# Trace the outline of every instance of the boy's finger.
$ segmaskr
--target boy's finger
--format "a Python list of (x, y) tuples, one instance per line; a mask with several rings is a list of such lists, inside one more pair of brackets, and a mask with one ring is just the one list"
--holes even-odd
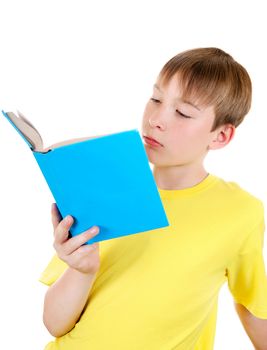
[(56, 203), (52, 203), (51, 208), (51, 217), (54, 230), (58, 224), (60, 220), (59, 221), (57, 210)]
[(64, 243), (68, 238), (69, 236), (69, 230), (72, 225), (74, 221), (73, 217), (69, 215), (68, 215), (62, 220), (61, 220), (54, 231), (54, 244), (56, 245)]
[(57, 203), (52, 203), (51, 210), (52, 222), (54, 230), (55, 230), (60, 221), (62, 220), (62, 216), (61, 216), (56, 204)]
[(68, 255), (72, 253), (84, 244), (89, 240), (95, 236), (99, 233), (99, 228), (98, 226), (94, 226), (88, 230), (69, 239), (64, 245), (64, 250), (66, 255)]

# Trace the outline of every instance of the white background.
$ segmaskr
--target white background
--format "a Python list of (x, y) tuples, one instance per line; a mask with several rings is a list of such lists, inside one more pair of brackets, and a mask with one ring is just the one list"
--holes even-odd
[[(235, 138), (228, 148), (212, 153), (208, 156), (206, 164), (209, 171), (226, 179), (235, 181), (267, 203), (265, 181), (267, 177), (266, 158), (266, 82), (267, 72), (266, 39), (267, 25), (263, 1), (192, 1), (132, 1), (30, 0), (0, 0), (0, 41), (1, 45), (0, 72), (0, 108), (6, 110), (20, 110), (29, 118), (42, 134), (46, 146), (64, 139), (113, 132), (140, 127), (143, 109), (159, 70), (166, 61), (180, 51), (196, 47), (217, 46), (231, 53), (250, 73), (254, 88), (253, 107), (243, 124), (239, 127)], [(6, 120), (0, 117), (0, 143), (1, 165), (0, 181), (1, 209), (1, 243), (0, 266), (1, 279), (0, 318), (1, 340), (6, 342), (5, 349), (23, 349), (32, 350), (43, 349), (45, 343), (51, 338), (42, 324), (42, 302), (46, 288), (37, 279), (53, 253), (52, 244), (52, 226), (50, 222), (50, 206), (53, 200), (31, 153)], [(221, 290), (215, 350), (248, 350), (253, 349), (235, 313), (231, 297), (226, 286)]]

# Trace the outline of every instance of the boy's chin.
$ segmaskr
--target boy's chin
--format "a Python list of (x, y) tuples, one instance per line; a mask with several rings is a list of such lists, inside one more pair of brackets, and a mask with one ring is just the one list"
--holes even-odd
[(168, 162), (165, 160), (164, 160), (162, 155), (157, 152), (153, 149), (152, 150), (149, 146), (145, 145), (145, 148), (147, 157), (150, 164), (156, 167), (164, 167), (168, 166)]
[(149, 164), (154, 167), (164, 167), (169, 166), (163, 162), (158, 160), (159, 159), (155, 159), (155, 157), (148, 157)]

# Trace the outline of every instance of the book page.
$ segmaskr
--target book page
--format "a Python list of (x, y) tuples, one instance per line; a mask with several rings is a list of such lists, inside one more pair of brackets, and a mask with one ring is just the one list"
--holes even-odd
[(98, 138), (106, 135), (98, 135), (100, 136), (96, 136), (84, 137), (72, 139), (61, 141), (43, 149), (43, 152), (48, 152), (49, 150), (57, 148), (63, 146), (67, 145), (84, 141), (91, 139)]
[(25, 117), (22, 113), (18, 112), (18, 117), (15, 113), (11, 112), (7, 112), (6, 114), (10, 120), (11, 122), (21, 133), (29, 142), (31, 145), (33, 150), (38, 152), (42, 152), (43, 150), (43, 143), (42, 138), (40, 134), (37, 130)]

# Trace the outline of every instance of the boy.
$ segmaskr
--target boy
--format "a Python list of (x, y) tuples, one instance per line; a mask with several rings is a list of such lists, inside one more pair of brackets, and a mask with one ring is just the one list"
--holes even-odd
[(262, 203), (234, 183), (230, 183), (208, 173), (202, 164), (208, 151), (224, 147), (232, 140), (236, 128), (250, 109), (251, 99), (251, 82), (246, 70), (224, 51), (216, 48), (203, 48), (181, 52), (164, 65), (154, 86), (153, 94), (144, 111), (142, 130), (146, 151), (150, 162), (154, 165), (153, 173), (170, 223), (170, 227), (89, 245), (82, 245), (99, 231), (96, 226), (76, 237), (68, 238), (68, 232), (73, 222), (71, 215), (62, 220), (54, 204), (52, 208), (52, 220), (54, 228), (54, 247), (57, 253), (43, 274), (41, 280), (50, 286), (45, 297), (44, 308), (44, 323), (56, 340), (48, 345), (46, 349), (113, 350), (208, 350), (213, 348), (218, 294), (222, 285), (227, 281), (236, 303), (236, 308), (245, 329), (256, 349), (267, 349), (267, 282), (262, 253), (264, 224)]

